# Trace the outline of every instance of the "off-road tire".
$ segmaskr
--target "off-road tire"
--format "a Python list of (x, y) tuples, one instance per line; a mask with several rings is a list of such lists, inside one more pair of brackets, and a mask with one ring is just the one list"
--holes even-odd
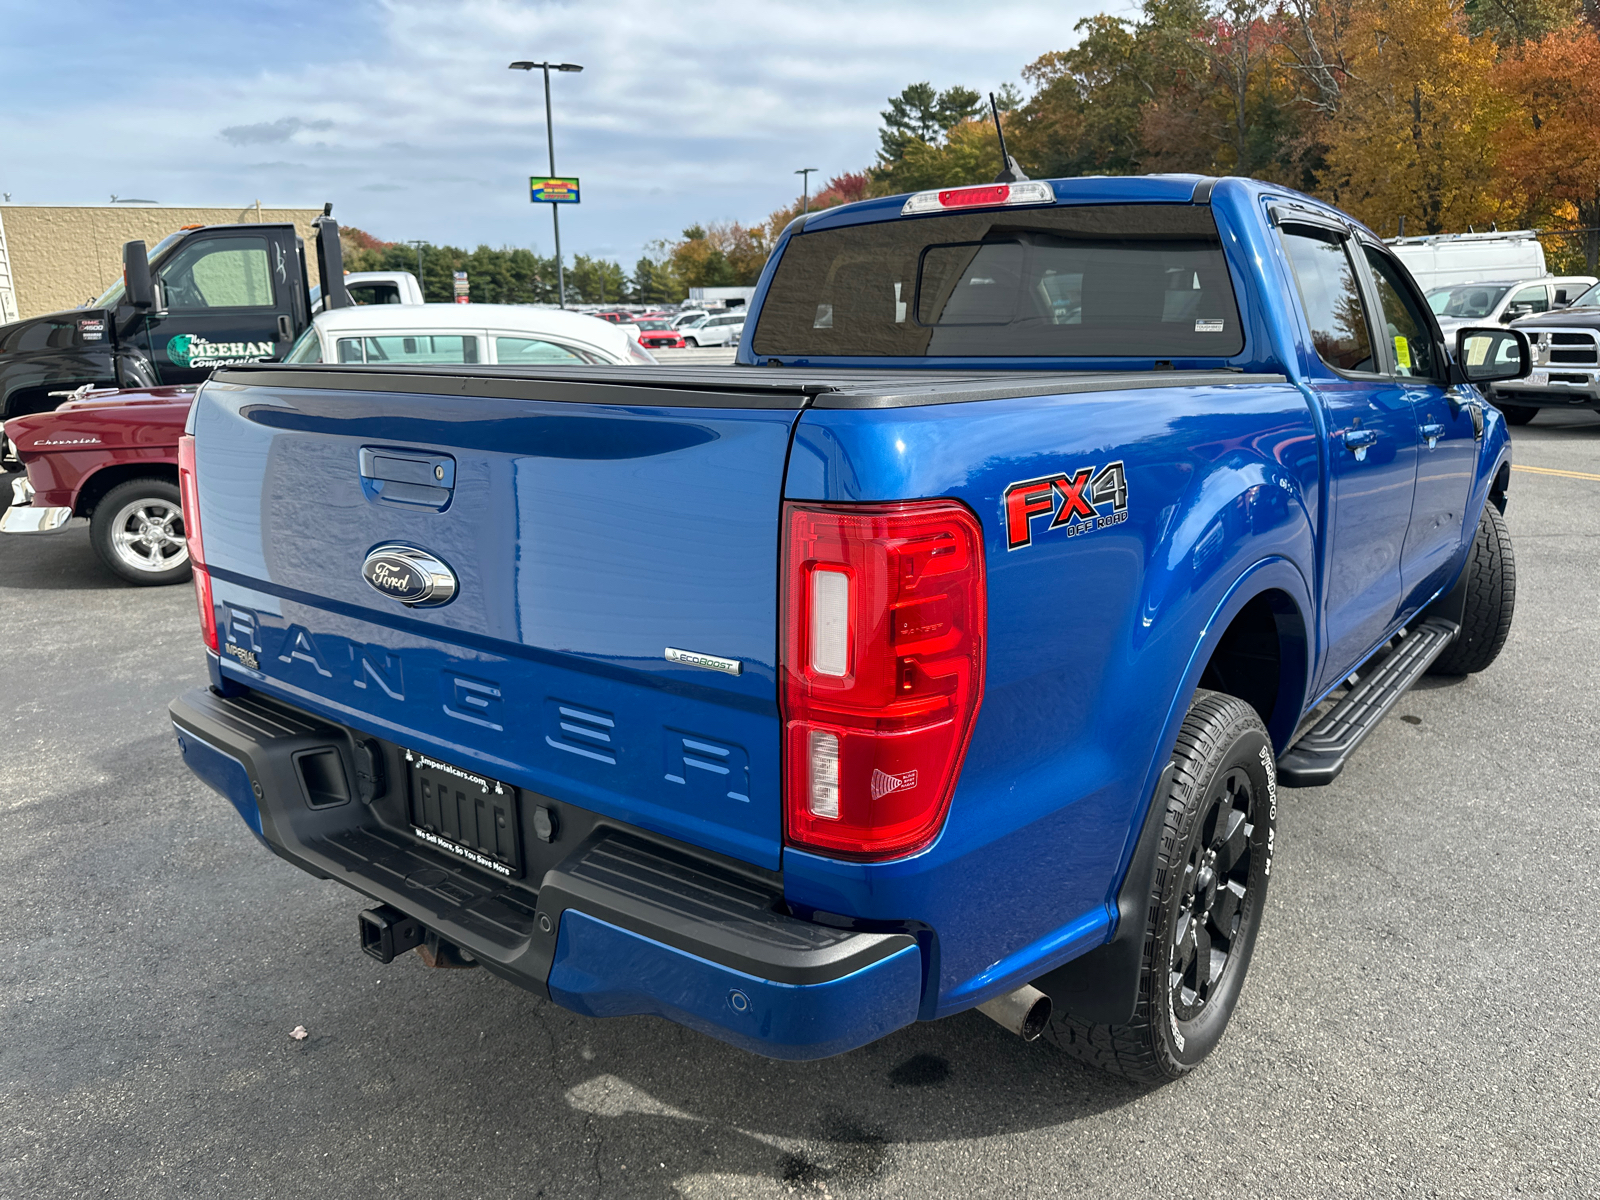
[(1539, 412), (1538, 407), (1511, 404), (1507, 403), (1496, 403), (1508, 425), (1513, 426), (1521, 426), (1530, 423)]
[[(90, 543), (105, 566), (126, 581), (139, 586), (157, 586), (183, 583), (191, 578), (191, 569), (183, 534), (179, 487), (175, 482), (159, 478), (142, 478), (125, 481), (109, 490), (96, 504), (90, 523)], [(135, 511), (144, 505), (151, 516), (161, 517), (159, 523), (164, 532), (161, 544), (132, 543), (133, 523), (141, 520)]]
[[(1174, 767), (1167, 790), (1153, 801), (1166, 806), (1146, 920), (1138, 996), (1133, 1021), (1124, 1025), (1088, 1025), (1058, 1010), (1043, 1036), (1066, 1053), (1089, 1064), (1139, 1083), (1160, 1084), (1190, 1073), (1218, 1043), (1239, 997), (1259, 927), (1274, 847), (1277, 800), (1276, 770), (1272, 745), (1256, 711), (1241, 699), (1221, 693), (1198, 691), (1180, 730), (1173, 755)], [(1180, 969), (1191, 927), (1206, 934), (1208, 951), (1213, 948), (1211, 915), (1221, 903), (1231, 935), (1218, 973), (1207, 981), (1203, 998), (1185, 986), (1192, 973)], [(1213, 851), (1225, 822), (1234, 830), (1223, 857)], [(1243, 884), (1243, 896), (1231, 891), (1233, 913), (1221, 898), (1231, 882)], [(1240, 785), (1248, 787), (1248, 807), (1239, 809)], [(1202, 917), (1195, 902), (1212, 889)], [(1231, 819), (1236, 812), (1244, 817), (1235, 826)]]
[(1465, 601), (1458, 638), (1428, 667), (1431, 674), (1457, 676), (1481, 672), (1495, 661), (1507, 638), (1513, 619), (1516, 588), (1516, 571), (1511, 540), (1502, 515), (1492, 503), (1484, 509), (1465, 570)]

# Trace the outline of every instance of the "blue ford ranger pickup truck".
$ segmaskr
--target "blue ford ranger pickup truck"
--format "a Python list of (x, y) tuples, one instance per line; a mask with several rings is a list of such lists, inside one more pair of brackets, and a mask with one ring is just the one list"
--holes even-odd
[(1310, 198), (1249, 180), (1168, 176), (999, 183), (848, 204), (795, 221), (764, 268), (734, 368), (260, 366), (222, 369), (199, 391), (181, 453), (184, 498), (210, 681), (170, 706), (183, 758), (278, 856), (373, 899), (358, 921), (363, 949), (385, 962), (414, 947), (431, 966), (479, 966), (592, 1017), (653, 1013), (770, 1057), (816, 1059), (970, 1007), (1112, 1071), (1154, 1082), (1192, 1070), (1218, 1041), (1239, 996), (1264, 908), (1280, 786), (1324, 784), (1421, 672), (1472, 673), (1494, 660), (1510, 623), (1515, 577), (1504, 523), (1510, 451), (1503, 419), (1473, 386), (1527, 372), (1526, 337), (1503, 327), (1463, 330), (1449, 347), (1407, 272), (1371, 232)]

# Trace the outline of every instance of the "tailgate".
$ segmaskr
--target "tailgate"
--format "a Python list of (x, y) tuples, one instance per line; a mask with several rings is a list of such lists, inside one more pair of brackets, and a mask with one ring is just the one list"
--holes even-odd
[[(230, 372), (203, 388), (193, 415), (202, 528), (212, 578), (226, 675), (382, 738), (564, 801), (774, 869), (781, 839), (775, 667), (780, 496), (789, 436), (802, 396), (566, 382), (285, 371)], [(409, 607), (369, 582), (362, 569), (372, 550), (392, 543), (424, 552), (447, 565), (457, 582), (454, 597), (441, 607)], [(668, 659), (668, 648), (728, 661), (723, 669)]]

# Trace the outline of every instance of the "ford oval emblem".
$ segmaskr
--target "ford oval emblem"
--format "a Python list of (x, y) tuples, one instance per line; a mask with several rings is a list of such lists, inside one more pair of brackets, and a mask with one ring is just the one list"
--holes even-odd
[(401, 544), (384, 544), (371, 550), (363, 563), (362, 576), (373, 589), (409, 607), (434, 607), (446, 604), (455, 597), (458, 587), (457, 578), (451, 568), (438, 558), (417, 548)]

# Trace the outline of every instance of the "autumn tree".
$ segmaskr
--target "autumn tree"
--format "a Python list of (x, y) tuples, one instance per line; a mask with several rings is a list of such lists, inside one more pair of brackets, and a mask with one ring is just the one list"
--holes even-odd
[(1584, 229), (1586, 268), (1593, 275), (1600, 263), (1600, 158), (1600, 36), (1583, 24), (1530, 42), (1501, 64), (1494, 79), (1515, 107), (1515, 114), (1499, 130), (1496, 138), (1502, 175), (1526, 196), (1538, 198), (1545, 211), (1534, 210), (1533, 217), (1559, 215), (1556, 205), (1572, 205), (1577, 225)]
[(751, 286), (757, 281), (771, 248), (766, 229), (758, 226), (745, 226), (736, 221), (693, 226), (685, 230), (683, 238), (671, 248), (669, 257), (673, 273), (684, 287)]
[(1022, 70), (1023, 79), (1034, 87), (1034, 93), (1018, 110), (1015, 121), (1007, 126), (1008, 145), (1031, 175), (1131, 174), (1144, 169), (1148, 151), (1143, 131), (1146, 107), (1207, 71), (1204, 55), (1196, 38), (1209, 16), (1203, 0), (1145, 0), (1135, 21), (1103, 13), (1079, 21), (1074, 28), (1081, 38), (1072, 49), (1044, 54)]
[(1489, 37), (1470, 38), (1464, 13), (1457, 0), (1362, 0), (1352, 8), (1348, 34), (1349, 68), (1338, 111), (1330, 123), (1325, 171), (1318, 191), (1379, 231), (1393, 231), (1402, 215), (1413, 233), (1461, 230), (1513, 215), (1515, 200), (1496, 193), (1494, 179), (1495, 131), (1508, 115), (1508, 106), (1491, 81), (1496, 51)]
[(1284, 48), (1300, 40), (1292, 18), (1280, 5), (1269, 8), (1265, 0), (1225, 0), (1193, 34), (1197, 62), (1176, 72), (1143, 110), (1140, 125), (1144, 169), (1240, 175), (1279, 180), (1304, 188), (1311, 183), (1306, 128), (1316, 110), (1303, 102), (1310, 83)]

